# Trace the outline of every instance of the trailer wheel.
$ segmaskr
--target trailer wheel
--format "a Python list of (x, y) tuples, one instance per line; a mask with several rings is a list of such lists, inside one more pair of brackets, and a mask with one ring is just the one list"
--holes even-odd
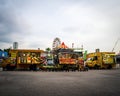
[(112, 69), (112, 65), (110, 65), (106, 68), (108, 69)]
[(97, 65), (94, 66), (95, 69), (99, 69), (99, 66)]
[(88, 67), (85, 67), (85, 70), (88, 71)]

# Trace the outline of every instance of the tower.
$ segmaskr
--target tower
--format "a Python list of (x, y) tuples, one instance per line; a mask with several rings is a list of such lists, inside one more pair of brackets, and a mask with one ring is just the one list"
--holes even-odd
[(14, 42), (13, 45), (13, 49), (18, 49), (18, 42)]

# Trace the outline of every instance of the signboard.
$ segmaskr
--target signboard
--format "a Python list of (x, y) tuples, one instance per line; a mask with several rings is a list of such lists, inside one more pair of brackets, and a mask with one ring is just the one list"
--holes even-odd
[(3, 51), (0, 51), (0, 58), (3, 57), (8, 57), (8, 53)]
[(16, 53), (11, 53), (11, 57), (14, 58), (16, 58)]
[(75, 64), (76, 62), (76, 60), (74, 59), (66, 58), (68, 59), (62, 58), (59, 59), (60, 64)]

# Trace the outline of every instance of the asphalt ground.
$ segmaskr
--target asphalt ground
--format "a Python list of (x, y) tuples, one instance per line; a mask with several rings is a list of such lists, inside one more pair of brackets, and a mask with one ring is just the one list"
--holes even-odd
[(86, 72), (46, 72), (36, 71), (38, 72), (32, 71), (1, 71), (0, 74), (0, 96), (120, 96), (120, 69), (114, 69), (110, 70), (90, 70)]

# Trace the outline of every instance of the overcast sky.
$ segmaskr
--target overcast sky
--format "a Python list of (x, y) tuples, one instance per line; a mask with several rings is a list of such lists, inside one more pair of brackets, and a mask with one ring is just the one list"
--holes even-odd
[[(60, 38), (61, 42), (65, 42), (65, 43), (68, 47), (72, 47), (72, 43), (74, 43), (74, 47), (81, 47), (82, 44), (84, 48), (84, 49), (89, 51), (87, 52), (93, 52), (97, 48), (98, 48), (102, 51), (112, 51), (113, 48), (118, 38), (120, 38), (120, 0), (0, 0), (0, 47), (1, 49), (8, 48), (13, 45), (13, 42), (18, 42), (19, 46), (19, 48), (23, 49), (27, 48), (31, 49), (35, 49), (39, 48), (44, 50), (44, 49), (49, 47), (52, 48), (53, 39), (57, 37)], [(116, 46), (114, 51), (119, 53), (120, 49), (120, 39)]]

